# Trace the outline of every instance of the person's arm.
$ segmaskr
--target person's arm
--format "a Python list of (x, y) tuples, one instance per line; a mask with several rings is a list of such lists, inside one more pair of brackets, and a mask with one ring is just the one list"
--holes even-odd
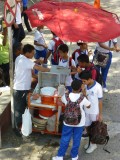
[(99, 114), (97, 118), (98, 121), (102, 121), (103, 117), (102, 119), (102, 112), (103, 104), (102, 106), (103, 102), (102, 104), (102, 99), (99, 99)]
[(6, 46), (7, 40), (7, 27), (6, 27), (4, 28), (3, 29), (3, 36), (4, 34), (3, 42), (3, 46)]
[(114, 46), (113, 48), (111, 48), (103, 43), (98, 43), (100, 47), (106, 49), (107, 50), (114, 51), (115, 50)]
[(120, 51), (120, 49), (117, 44), (117, 42), (115, 43), (113, 43), (115, 48), (115, 51), (118, 52)]
[(37, 65), (35, 64), (33, 68), (34, 69), (35, 69), (42, 72), (49, 72), (51, 70), (48, 68), (43, 67), (39, 65)]
[(49, 57), (52, 53), (52, 51), (48, 50), (46, 57), (44, 61), (44, 63), (46, 63)]
[(45, 44), (41, 44), (36, 41), (34, 41), (34, 45), (39, 46), (41, 46), (47, 49), (47, 45)]
[(19, 28), (18, 24), (17, 24), (14, 22), (13, 24), (16, 29)]

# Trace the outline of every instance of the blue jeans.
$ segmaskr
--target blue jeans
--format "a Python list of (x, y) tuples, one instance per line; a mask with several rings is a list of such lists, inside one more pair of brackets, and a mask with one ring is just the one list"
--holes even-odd
[(60, 148), (59, 148), (57, 156), (60, 157), (64, 157), (66, 152), (69, 145), (69, 143), (71, 139), (72, 137), (73, 139), (73, 145), (71, 151), (71, 157), (73, 158), (77, 157), (80, 145), (82, 135), (83, 129), (83, 127), (72, 127), (64, 125), (63, 124), (62, 134), (60, 142)]
[(107, 64), (106, 67), (102, 68), (104, 67), (97, 66), (97, 68), (100, 70), (98, 71), (102, 71), (101, 72), (103, 80), (103, 88), (106, 88), (106, 82), (109, 69), (111, 65), (112, 59), (112, 52), (107, 53), (109, 54), (109, 59)]

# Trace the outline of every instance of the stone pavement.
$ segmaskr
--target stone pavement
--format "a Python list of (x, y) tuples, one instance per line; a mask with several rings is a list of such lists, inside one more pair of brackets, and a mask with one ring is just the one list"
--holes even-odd
[[(111, 152), (110, 154), (102, 150), (103, 146), (99, 146), (97, 150), (93, 153), (88, 155), (83, 148), (83, 147), (87, 140), (82, 139), (79, 155), (80, 156), (79, 160), (120, 160), (120, 106), (119, 108), (120, 100), (120, 72), (119, 67), (120, 57), (120, 53), (113, 53), (113, 61), (110, 70), (108, 78), (108, 84), (109, 92), (106, 94), (104, 94), (104, 104), (103, 113), (104, 121), (108, 124), (108, 128), (110, 137), (110, 140), (107, 146), (107, 149)], [(56, 136), (48, 135), (43, 135), (39, 133), (34, 133), (31, 135), (30, 142), (23, 141), (22, 138), (19, 138), (15, 136), (10, 126), (7, 133), (3, 136), (3, 147), (0, 151), (0, 160), (51, 160), (52, 156), (56, 155), (58, 149), (60, 137)], [(119, 17), (120, 15), (120, 0), (113, 0), (107, 1), (101, 0), (101, 6), (106, 9), (113, 12), (117, 13)], [(33, 38), (34, 30), (33, 32), (28, 34), (26, 30), (27, 35), (25, 40), (23, 41), (24, 45), (26, 43), (33, 43)], [(45, 32), (45, 34), (48, 41), (47, 42), (50, 40), (51, 36), (49, 31), (46, 27)], [(69, 154), (70, 152), (70, 148), (69, 146), (65, 160), (70, 160)], [(90, 49), (94, 50), (95, 46), (95, 44), (94, 43), (90, 43)], [(73, 43), (71, 47), (71, 52), (77, 46)], [(94, 0), (83, 0), (81, 1), (86, 1), (92, 4)], [(119, 37), (118, 41), (119, 47), (120, 45), (120, 39)], [(1, 13), (1, 9), (0, 7), (0, 11)], [(0, 3), (1, 5), (1, 0)], [(71, 142), (70, 145), (71, 147)]]

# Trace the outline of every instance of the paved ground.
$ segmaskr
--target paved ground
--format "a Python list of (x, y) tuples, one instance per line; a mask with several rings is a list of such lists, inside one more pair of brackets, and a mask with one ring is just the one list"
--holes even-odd
[[(82, 140), (79, 154), (80, 156), (80, 160), (120, 160), (120, 106), (119, 108), (120, 100), (120, 80), (119, 82), (120, 76), (119, 64), (120, 60), (120, 53), (114, 53), (113, 56), (113, 60), (109, 74), (108, 79), (108, 86), (109, 92), (108, 94), (104, 94), (104, 106), (103, 111), (104, 119), (107, 123), (110, 136), (110, 140), (108, 144), (107, 148), (111, 153), (109, 154), (102, 150), (102, 146), (99, 146), (98, 148), (93, 154), (89, 155), (85, 154), (85, 150), (83, 148), (84, 143), (85, 145), (86, 140)], [(30, 142), (26, 142), (21, 139), (23, 138), (19, 138), (15, 136), (11, 128), (9, 128), (7, 133), (3, 136), (3, 147), (0, 151), (0, 160), (51, 160), (51, 157), (56, 154), (59, 144), (59, 142), (60, 138), (56, 136), (46, 135), (42, 135), (38, 133), (34, 133), (31, 135)], [(101, 0), (101, 6), (106, 9), (108, 10), (117, 13), (120, 17), (120, 0), (113, 0), (107, 1)], [(34, 32), (29, 34), (28, 34), (26, 30), (27, 35), (26, 38), (23, 43), (33, 43), (33, 36)], [(45, 32), (48, 42), (51, 37), (50, 32), (46, 29)], [(70, 148), (69, 147), (65, 160), (70, 160), (69, 154), (70, 150)], [(90, 49), (94, 50), (95, 46), (95, 44), (94, 43), (90, 43)], [(93, 3), (93, 0), (82, 0), (90, 3)], [(73, 44), (71, 50), (72, 50), (76, 47), (74, 43)], [(120, 45), (120, 39), (119, 37), (118, 41), (119, 47)], [(0, 7), (2, 6), (1, 0), (0, 2)], [(1, 8), (0, 11), (1, 13)]]

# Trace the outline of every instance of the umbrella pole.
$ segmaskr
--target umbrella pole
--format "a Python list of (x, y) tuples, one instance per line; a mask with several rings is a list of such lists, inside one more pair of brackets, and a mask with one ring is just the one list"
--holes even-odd
[(71, 56), (71, 52), (72, 42), (70, 42), (69, 49), (69, 59)]

